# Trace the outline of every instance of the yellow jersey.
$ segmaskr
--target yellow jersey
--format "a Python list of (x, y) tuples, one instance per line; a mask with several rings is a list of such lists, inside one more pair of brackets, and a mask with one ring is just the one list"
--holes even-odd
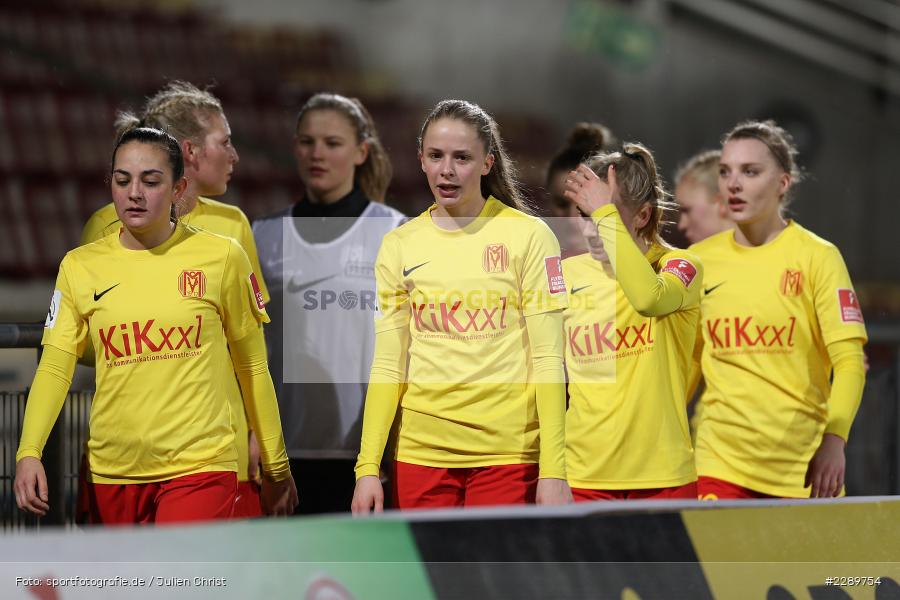
[(591, 214), (610, 262), (601, 263), (586, 253), (563, 261), (564, 274), (570, 287), (569, 306), (564, 312), (564, 321), (570, 402), (566, 417), (567, 468), (571, 487), (608, 490), (665, 488), (683, 485), (697, 480), (685, 402), (687, 376), (696, 337), (704, 266), (694, 254), (652, 243), (644, 255), (625, 226), (615, 206), (610, 204)]
[[(256, 245), (248, 219), (241, 209), (235, 206), (200, 196), (193, 210), (179, 219), (182, 224), (194, 226), (216, 234), (235, 239), (245, 251), (250, 261), (253, 272), (256, 276), (265, 304), (270, 301), (269, 293), (261, 271)], [(228, 395), (235, 421), (235, 438), (238, 454), (238, 481), (249, 480), (248, 469), (249, 458), (248, 437), (249, 431), (239, 386), (235, 377), (234, 381), (228, 383)], [(80, 245), (92, 242), (119, 231), (122, 225), (119, 220), (113, 203), (109, 203), (96, 211), (88, 220), (83, 230)]]
[(128, 250), (121, 245), (118, 232), (69, 252), (62, 261), (42, 342), (79, 357), (90, 343), (96, 356), (96, 391), (91, 408), (88, 462), (92, 481), (102, 483), (130, 483), (159, 481), (200, 472), (238, 469), (228, 390), (235, 380), (226, 341), (240, 339), (267, 320), (261, 290), (244, 250), (233, 240), (178, 223), (171, 237), (158, 247), (144, 251)]
[[(407, 370), (400, 400), (398, 439), (394, 458), (403, 462), (443, 468), (469, 467), (540, 462), (539, 426), (526, 317), (566, 308), (566, 295), (557, 240), (544, 222), (508, 207), (490, 196), (477, 219), (455, 232), (441, 229), (432, 221), (430, 209), (385, 236), (375, 266), (379, 304), (376, 311), (375, 334), (400, 328), (408, 331)], [(381, 457), (366, 455), (366, 449), (380, 446), (363, 441), (357, 469), (377, 467)], [(561, 443), (559, 460), (547, 459), (564, 473)]]
[(820, 444), (827, 423), (832, 367), (826, 346), (834, 342), (853, 339), (867, 340), (861, 309), (839, 249), (792, 221), (774, 240), (756, 248), (737, 244), (732, 231), (722, 232), (690, 247), (705, 264), (704, 292), (701, 304), (702, 369), (705, 385), (696, 443), (696, 462), (699, 475), (719, 478), (765, 494), (786, 497), (809, 497), (810, 489), (803, 486), (808, 464)]

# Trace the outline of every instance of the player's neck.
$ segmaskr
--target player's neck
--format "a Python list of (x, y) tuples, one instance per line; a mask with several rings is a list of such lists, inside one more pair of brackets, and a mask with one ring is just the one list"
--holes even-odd
[(447, 230), (454, 230), (463, 228), (470, 223), (475, 220), (482, 211), (486, 202), (484, 198), (479, 196), (452, 206), (445, 206), (439, 203), (436, 206), (431, 212), (431, 216), (432, 220), (439, 228)]
[(771, 217), (764, 220), (745, 223), (738, 223), (735, 228), (734, 237), (736, 242), (741, 245), (750, 247), (761, 246), (773, 240), (787, 227), (787, 223), (780, 213), (776, 213)]
[(352, 192), (354, 183), (352, 178), (339, 186), (330, 190), (316, 191), (308, 188), (306, 194), (307, 200), (312, 204), (323, 204), (327, 205), (336, 203), (344, 198)]
[(170, 238), (174, 231), (175, 227), (175, 223), (171, 221), (167, 221), (164, 225), (141, 231), (134, 230), (124, 227), (120, 236), (120, 242), (122, 246), (130, 250), (148, 250), (156, 247), (162, 244)]
[(177, 202), (176, 207), (177, 216), (180, 218), (191, 213), (198, 203), (199, 195), (195, 189), (188, 189), (179, 201)]

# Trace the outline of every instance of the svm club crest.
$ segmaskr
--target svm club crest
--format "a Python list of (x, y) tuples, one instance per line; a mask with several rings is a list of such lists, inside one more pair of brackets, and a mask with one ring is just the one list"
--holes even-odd
[(803, 291), (803, 281), (802, 272), (798, 270), (786, 269), (783, 274), (781, 280), (781, 293), (789, 297), (800, 296)]
[(486, 273), (504, 273), (508, 268), (509, 257), (507, 247), (503, 244), (490, 244), (485, 247), (483, 255), (483, 268)]
[(183, 297), (203, 298), (206, 290), (206, 277), (202, 270), (184, 270), (180, 275), (178, 281), (178, 287), (179, 291)]

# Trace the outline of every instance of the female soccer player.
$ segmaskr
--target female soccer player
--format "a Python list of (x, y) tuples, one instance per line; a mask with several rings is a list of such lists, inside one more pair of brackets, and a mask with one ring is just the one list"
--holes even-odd
[(864, 388), (863, 345), (867, 338), (860, 307), (839, 249), (783, 216), (792, 185), (799, 180), (795, 149), (788, 134), (772, 121), (740, 123), (724, 137), (718, 182), (735, 229), (716, 235), (690, 248), (704, 261), (706, 272), (701, 310), (702, 372), (706, 387), (702, 397), (703, 409), (697, 434), (696, 457), (701, 498), (830, 497), (842, 494), (845, 466), (844, 446)]
[(272, 286), (273, 299), (266, 308), (273, 321), (267, 329), (267, 342), (292, 471), (305, 496), (297, 511), (304, 514), (347, 511), (356, 481), (353, 470), (359, 447), (364, 397), (374, 346), (375, 275), (374, 264), (383, 236), (406, 219), (400, 212), (382, 204), (393, 170), (370, 115), (358, 100), (322, 92), (309, 99), (298, 113), (294, 144), (298, 170), (305, 187), (305, 196), (294, 206), (253, 223), (265, 278)]
[(272, 382), (267, 372), (261, 322), (268, 321), (256, 279), (245, 253), (235, 241), (170, 220), (171, 208), (187, 187), (179, 145), (174, 138), (157, 129), (138, 128), (127, 131), (118, 141), (112, 157), (111, 190), (122, 230), (68, 253), (62, 262), (45, 327), (42, 358), (29, 396), (17, 460), (15, 491), (19, 508), (41, 515), (48, 509), (46, 476), (39, 457), (64, 401), (77, 358), (90, 343), (97, 356), (96, 390), (91, 409), (91, 436), (88, 446), (92, 522), (105, 524), (154, 523), (231, 518), (237, 489), (237, 456), (225, 386), (233, 376), (229, 350), (244, 393), (244, 402), (260, 441), (264, 476), (262, 499), (267, 513), (288, 515), (298, 498), (286, 458)]
[[(269, 302), (269, 294), (260, 267), (255, 243), (247, 217), (238, 207), (213, 200), (209, 196), (219, 196), (225, 193), (234, 168), (240, 159), (231, 139), (231, 131), (220, 101), (214, 95), (187, 82), (173, 81), (148, 100), (140, 116), (125, 112), (118, 115), (116, 126), (119, 134), (138, 126), (155, 127), (168, 132), (178, 139), (184, 158), (184, 171), (189, 184), (176, 205), (177, 215), (184, 224), (196, 226), (210, 232), (234, 238), (248, 255), (265, 303)], [(235, 419), (239, 490), (234, 517), (252, 517), (260, 515), (258, 476), (258, 447), (248, 427), (237, 382), (232, 377), (227, 390)], [(121, 225), (114, 204), (109, 203), (94, 213), (83, 229), (81, 244), (93, 242), (120, 229)]]
[(696, 475), (685, 402), (686, 380), (697, 329), (703, 268), (694, 254), (667, 246), (660, 237), (663, 209), (668, 205), (652, 154), (641, 144), (625, 144), (622, 151), (596, 155), (570, 173), (565, 185), (565, 196), (592, 219), (586, 230), (594, 255), (599, 241), (605, 261), (586, 254), (567, 259), (562, 265), (570, 288), (569, 306), (564, 313), (566, 356), (570, 398), (566, 430), (568, 479), (576, 501), (608, 499), (696, 498)]
[(535, 502), (548, 504), (572, 501), (565, 476), (564, 416), (565, 396), (562, 369), (561, 311), (567, 303), (560, 262), (558, 244), (545, 223), (526, 214), (496, 123), (480, 106), (459, 99), (439, 102), (424, 121), (419, 142), (419, 159), (436, 202), (426, 212), (386, 235), (375, 266), (379, 304), (375, 326), (375, 353), (367, 395), (352, 511), (356, 514), (382, 510), (383, 490), (377, 474), (383, 450), (399, 407), (394, 490), (398, 508), (467, 506)]
[(549, 224), (561, 245), (561, 253), (563, 258), (583, 253), (585, 249), (585, 241), (577, 207), (565, 195), (565, 182), (570, 172), (592, 155), (604, 151), (612, 151), (618, 143), (609, 129), (598, 123), (582, 122), (577, 124), (569, 134), (566, 143), (551, 160), (548, 166), (545, 185), (549, 200), (548, 213), (551, 218)]
[(686, 237), (690, 243), (697, 243), (717, 233), (734, 227), (725, 214), (726, 209), (719, 191), (718, 180), (719, 163), (721, 154), (721, 150), (708, 150), (691, 157), (676, 173), (674, 178), (675, 186), (674, 197), (680, 208), (678, 228)]

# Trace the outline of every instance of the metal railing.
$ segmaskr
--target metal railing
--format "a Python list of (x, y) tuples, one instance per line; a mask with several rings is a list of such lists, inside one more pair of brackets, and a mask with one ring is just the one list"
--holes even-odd
[[(39, 520), (16, 509), (13, 485), (15, 474), (15, 454), (21, 434), (27, 395), (26, 391), (0, 391), (0, 530), (7, 531), (44, 525), (74, 526), (80, 463), (87, 434), (92, 390), (70, 392), (45, 448), (43, 459), (48, 478), (51, 511)], [(889, 355), (868, 373), (866, 390), (847, 448), (847, 491), (853, 495), (883, 495), (900, 493), (900, 323), (876, 323), (868, 326), (870, 338), (869, 353), (881, 351)], [(39, 348), (43, 325), (39, 324), (0, 324), (0, 348)]]

